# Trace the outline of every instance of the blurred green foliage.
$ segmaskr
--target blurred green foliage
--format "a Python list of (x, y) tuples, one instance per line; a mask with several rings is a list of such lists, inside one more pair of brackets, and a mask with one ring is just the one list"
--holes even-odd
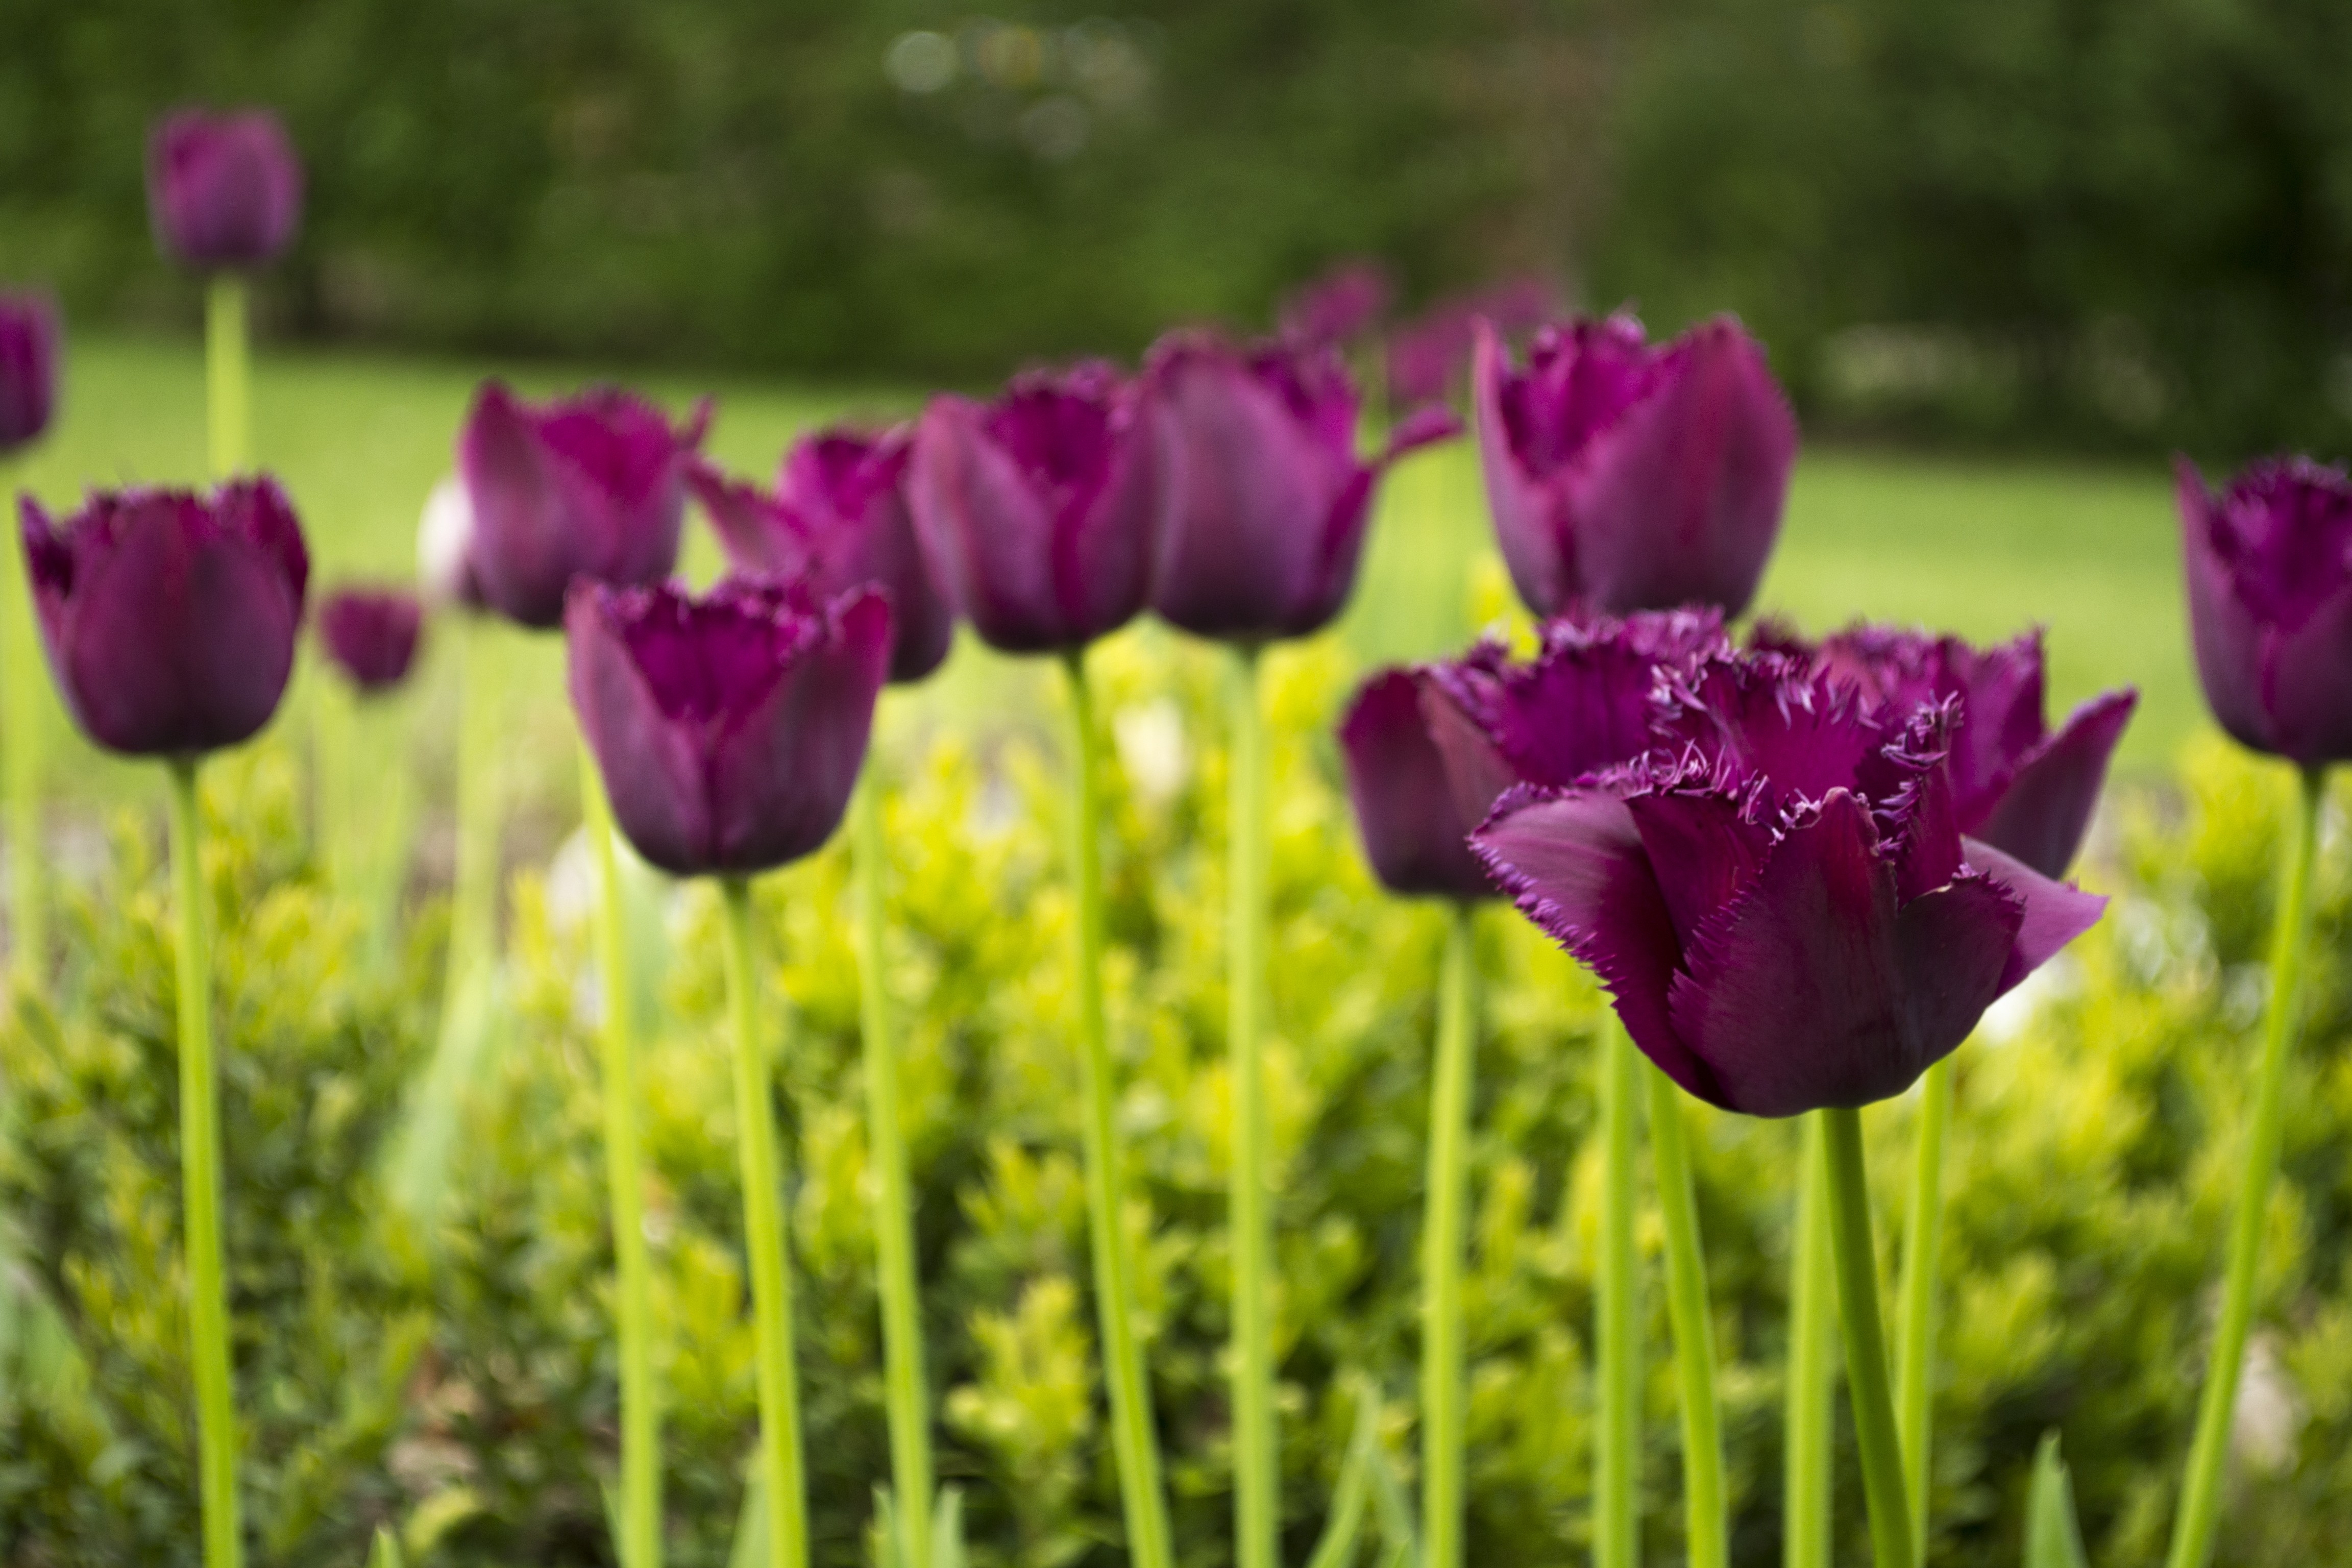
[[(505, 1043), (465, 1104), (446, 1206), (422, 1230), (381, 1200), (372, 1173), (428, 1038), (441, 905), (420, 886), (397, 957), (363, 962), (361, 917), (309, 850), (300, 776), (275, 741), (214, 774), (207, 861), (219, 925), (231, 1255), (257, 1566), (362, 1562), (379, 1523), (399, 1531), (410, 1562), (521, 1565), (609, 1562), (602, 1499), (616, 1434), (585, 857), (570, 847), (511, 883)], [(1935, 1491), (1935, 1562), (1979, 1568), (2018, 1562), (2040, 1438), (2062, 1431), (2092, 1561), (2150, 1561), (2158, 1551), (2194, 1403), (2262, 1000), (2261, 953), (2286, 778), (2212, 742), (2189, 753), (2175, 784), (2125, 795), (2091, 879), (2117, 894), (2107, 921), (1964, 1052), (1951, 1155)], [(894, 952), (944, 1480), (960, 1486), (979, 1568), (1117, 1562), (1118, 1510), (1087, 1294), (1052, 731), (1018, 719), (985, 731), (887, 723)], [(174, 1190), (166, 891), (152, 820), (124, 819), (100, 886), (77, 905), (58, 1011), (26, 1010), (0, 1037), (10, 1121), (0, 1168), (20, 1309), (0, 1405), (0, 1563), (65, 1565), (195, 1561)], [(1307, 1558), (1358, 1424), (1358, 1373), (1388, 1401), (1379, 1437), (1410, 1481), (1419, 1209), (1439, 912), (1382, 897), (1360, 866), (1328, 729), (1346, 679), (1343, 645), (1328, 638), (1270, 660), (1275, 734), (1273, 1121), (1278, 1151), (1287, 1554)], [(1108, 855), (1111, 1005), (1132, 1165), (1142, 1308), (1182, 1556), (1198, 1568), (1228, 1561), (1223, 907), (1223, 765), (1212, 659), (1148, 629), (1111, 640), (1096, 657), (1119, 766)], [(1485, 920), (1468, 1302), (1471, 1559), (1499, 1563), (1575, 1561), (1589, 1529), (1588, 1352), (1597, 1170), (1588, 1150), (1597, 993), (1533, 928), (1499, 910)], [(759, 886), (761, 973), (788, 1158), (818, 1563), (868, 1562), (874, 1482), (887, 1475), (845, 855), (834, 848)], [(754, 1422), (714, 897), (649, 881), (648, 954), (665, 966), (642, 1068), (674, 1563), (726, 1563)], [(2324, 962), (2294, 1077), (2230, 1531), (2233, 1562), (2286, 1567), (2352, 1553), (2351, 984)], [(1775, 1562), (1792, 1126), (1693, 1111), (1698, 1195), (1717, 1310), (1738, 1562)], [(1681, 1531), (1671, 1358), (1654, 1267), (1643, 1487), (1651, 1552), (1671, 1561)], [(1909, 1144), (1907, 1100), (1868, 1118), (1887, 1269)], [(2319, 951), (2352, 939), (2352, 855), (2335, 809), (2323, 847)], [(1842, 1559), (1866, 1549), (1851, 1443), (1840, 1454)]]

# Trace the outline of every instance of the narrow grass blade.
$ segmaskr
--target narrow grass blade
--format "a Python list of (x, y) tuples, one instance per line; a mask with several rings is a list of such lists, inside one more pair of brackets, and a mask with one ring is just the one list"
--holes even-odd
[(2072, 1495), (2071, 1477), (2062, 1457), (2058, 1433), (2045, 1433), (2037, 1450), (2029, 1494), (2024, 1568), (2088, 1568)]

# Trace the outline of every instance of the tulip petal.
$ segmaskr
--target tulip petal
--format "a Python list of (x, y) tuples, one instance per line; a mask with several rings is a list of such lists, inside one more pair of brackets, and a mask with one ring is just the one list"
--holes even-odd
[(2192, 639), (2200, 679), (2213, 715), (2231, 736), (2251, 748), (2277, 754), (2282, 742), (2263, 703), (2260, 674), (2266, 652), (2263, 629), (2237, 593), (2229, 564), (2217, 546), (2215, 533), (2221, 521), (2213, 498), (2195, 466), (2184, 458), (2176, 460), (2176, 490), (2183, 528), (2184, 564)]
[(1438, 753), (1459, 820), (1467, 826), (1483, 822), (1501, 795), (1520, 780), (1472, 716), (1466, 712), (1449, 692), (1436, 669), (1425, 670), (1417, 682), (1418, 707), (1429, 739)]
[(1370, 679), (1351, 704), (1339, 730), (1354, 813), (1367, 858), (1384, 885), (1402, 895), (1475, 899), (1492, 895), (1492, 883), (1466, 841), (1470, 825), (1485, 815), (1465, 820), (1454, 791), (1444, 754), (1433, 739), (1425, 717), (1421, 679), (1410, 671), (1391, 668)]
[(584, 584), (570, 595), (566, 613), (567, 682), (576, 715), (599, 767), (616, 821), (643, 858), (679, 876), (706, 870), (714, 863), (716, 835), (702, 758), (692, 730), (673, 721), (616, 624), (612, 606), (593, 584)]
[(2081, 847), (2104, 783), (2112, 753), (2137, 707), (2137, 692), (2129, 689), (2103, 694), (2077, 710), (2060, 731), (2026, 754), (1986, 818), (1975, 827), (1971, 836), (1997, 847), (2048, 878), (2061, 878)]
[(1726, 793), (1702, 789), (1664, 789), (1633, 795), (1625, 799), (1680, 942), (1687, 945), (1704, 924), (1735, 899), (1758, 874), (1772, 848), (1769, 832), (1745, 817), (1738, 799)]
[(688, 470), (687, 485), (711, 525), (733, 570), (748, 574), (793, 579), (811, 570), (811, 556), (799, 519), (775, 498), (751, 482), (728, 478), (713, 464), (698, 460)]
[(1502, 402), (1512, 373), (1507, 350), (1490, 323), (1477, 322), (1471, 375), (1475, 437), (1498, 547), (1521, 599), (1541, 616), (1565, 609), (1575, 595), (1578, 570), (1575, 537), (1558, 514), (1559, 502), (1551, 489), (1528, 469), (1515, 450)]
[(2109, 900), (2103, 896), (2084, 892), (2074, 885), (2051, 879), (1990, 844), (1969, 838), (1965, 844), (1969, 863), (2021, 903), (2022, 913), (2011, 950), (2000, 975), (1999, 989), (2003, 994), (2098, 921)]
[(1056, 593), (1053, 515), (1014, 458), (986, 434), (983, 409), (963, 398), (946, 395), (933, 399), (918, 427), (908, 492), (918, 531), (947, 597), (990, 645), (1013, 653), (1040, 652), (1066, 646), (1069, 627)]
[(887, 674), (893, 641), (891, 607), (881, 593), (866, 589), (845, 596), (828, 610), (824, 637), (793, 661), (764, 700), (735, 720), (715, 745), (709, 763), (714, 832), (712, 860), (719, 868), (746, 871), (785, 864), (820, 848), (839, 824), (864, 762), (876, 698)]

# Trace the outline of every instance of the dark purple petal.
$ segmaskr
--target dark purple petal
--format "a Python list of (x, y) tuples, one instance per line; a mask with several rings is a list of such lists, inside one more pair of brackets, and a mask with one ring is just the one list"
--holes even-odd
[(1385, 268), (1372, 261), (1358, 259), (1340, 263), (1286, 297), (1278, 311), (1279, 328), (1284, 336), (1314, 344), (1341, 345), (1370, 329), (1387, 313), (1394, 287)]
[(419, 644), (423, 619), (422, 606), (416, 596), (404, 589), (380, 588), (341, 588), (323, 596), (316, 626), (320, 647), (362, 692), (375, 693), (396, 687), (407, 677)]
[(1432, 744), (1436, 747), (1458, 817), (1465, 831), (1484, 821), (1498, 798), (1521, 780), (1473, 717), (1452, 696), (1436, 668), (1424, 667), (1415, 672), (1418, 700), (1423, 721)]
[(147, 185), (151, 218), (160, 249), (184, 265), (202, 270), (257, 268), (277, 258), (291, 241), (301, 214), (303, 177), (299, 158), (276, 115), (257, 109), (217, 116), (184, 110), (166, 116), (151, 132), (147, 154)]
[(2137, 691), (2126, 689), (2106, 693), (2076, 710), (2058, 734), (2041, 742), (2018, 763), (2005, 790), (1979, 822), (1966, 825), (1971, 835), (2009, 853), (2047, 878), (2062, 877), (2080, 849), (2104, 783), (2111, 756), (2137, 707)]
[(698, 460), (688, 471), (688, 489), (709, 521), (732, 570), (747, 575), (797, 579), (809, 574), (813, 563), (803, 519), (782, 504), (779, 498), (751, 481), (730, 479), (708, 460)]
[(1472, 374), (1472, 391), (1475, 432), (1484, 479), (1499, 549), (1522, 601), (1545, 615), (1567, 606), (1576, 599), (1578, 580), (1573, 533), (1556, 515), (1559, 505), (1549, 488), (1522, 461), (1514, 447), (1510, 420), (1504, 410), (1515, 374), (1501, 337), (1483, 323), (1476, 330)]
[(1398, 894), (1469, 900), (1493, 895), (1485, 868), (1469, 848), (1466, 837), (1493, 798), (1480, 805), (1478, 816), (1465, 818), (1444, 755), (1430, 733), (1423, 709), (1423, 679), (1409, 670), (1392, 669), (1377, 674), (1362, 687), (1339, 730), (1360, 837), (1372, 868), (1384, 884)]
[(130, 755), (191, 755), (237, 743), (258, 731), (275, 711), (290, 671), (307, 584), (308, 561), (298, 521), (274, 479), (234, 480), (207, 495), (152, 489), (96, 493), (60, 529), (27, 497), (21, 506), (28, 569), (53, 671), (77, 722), (100, 745)]
[(2051, 879), (1987, 843), (1969, 838), (1965, 845), (1968, 860), (1975, 871), (1995, 883), (2022, 906), (2023, 915), (2000, 982), (1999, 992), (2005, 994), (2096, 922), (2109, 901), (2105, 897), (2084, 892), (2074, 885)]
[(55, 405), (59, 331), (56, 308), (47, 298), (33, 294), (0, 292), (0, 455), (33, 441), (48, 426)]
[(878, 584), (889, 597), (895, 632), (888, 679), (899, 684), (920, 680), (935, 670), (951, 649), (954, 614), (918, 542), (907, 494), (912, 437), (902, 429), (877, 433), (839, 426), (802, 439), (787, 453), (780, 472), (776, 500), (787, 512), (797, 517), (809, 552), (808, 574), (821, 593), (835, 594), (866, 584)]

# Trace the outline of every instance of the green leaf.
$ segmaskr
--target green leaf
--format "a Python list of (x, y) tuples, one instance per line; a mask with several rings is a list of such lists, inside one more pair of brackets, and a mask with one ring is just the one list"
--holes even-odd
[(405, 1559), (394, 1532), (386, 1526), (379, 1525), (375, 1531), (368, 1563), (368, 1568), (405, 1568)]
[(876, 1568), (906, 1568), (908, 1553), (891, 1489), (887, 1485), (876, 1485), (873, 1489), (874, 1510), (871, 1531)]
[(765, 1495), (759, 1449), (755, 1447), (748, 1462), (745, 1482), (729, 1558), (729, 1568), (759, 1568), (765, 1557), (764, 1540), (767, 1528)]
[(1391, 1549), (1384, 1561), (1389, 1568), (1399, 1568), (1400, 1564), (1418, 1566), (1422, 1555), (1417, 1526), (1410, 1500), (1386, 1446), (1375, 1439), (1369, 1447), (1373, 1500), (1383, 1536)]
[(2068, 1470), (2061, 1456), (2059, 1434), (2055, 1430), (2044, 1434), (2036, 1454), (2028, 1500), (2025, 1568), (2088, 1568), (2076, 1518)]
[(1308, 1568), (1342, 1568), (1354, 1562), (1365, 1516), (1373, 1448), (1377, 1446), (1380, 1403), (1367, 1389), (1360, 1394), (1356, 1423), (1348, 1453), (1335, 1488), (1325, 1531), (1309, 1560)]
[(448, 995), (433, 1057), (410, 1089), (401, 1119), (390, 1140), (384, 1179), (391, 1200), (430, 1237), (449, 1184), (452, 1160), (468, 1097), (495, 1055), (494, 1046), (502, 1027), (504, 1009), (499, 977), (493, 965), (474, 965)]
[(961, 1487), (948, 1486), (939, 1489), (935, 1506), (932, 1539), (932, 1568), (966, 1568), (967, 1559), (963, 1524), (962, 1492)]

